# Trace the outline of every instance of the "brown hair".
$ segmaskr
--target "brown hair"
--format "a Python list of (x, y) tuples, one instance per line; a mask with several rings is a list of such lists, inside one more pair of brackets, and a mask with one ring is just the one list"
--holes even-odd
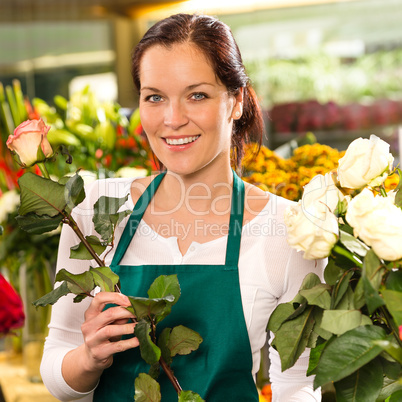
[(206, 56), (220, 81), (225, 85), (231, 95), (235, 95), (239, 93), (240, 88), (243, 88), (243, 113), (240, 119), (234, 121), (232, 137), (233, 161), (239, 168), (244, 151), (244, 143), (252, 139), (261, 144), (263, 128), (263, 116), (256, 95), (251, 85), (243, 64), (241, 54), (230, 29), (227, 25), (213, 17), (202, 15), (176, 14), (158, 22), (149, 29), (134, 50), (132, 57), (132, 75), (135, 86), (140, 92), (140, 65), (143, 54), (146, 50), (155, 45), (169, 47), (174, 44), (190, 42), (197, 46)]

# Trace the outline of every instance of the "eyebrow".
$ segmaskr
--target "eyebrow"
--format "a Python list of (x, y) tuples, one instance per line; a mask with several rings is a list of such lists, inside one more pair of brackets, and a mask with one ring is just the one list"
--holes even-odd
[[(205, 85), (214, 86), (214, 84), (206, 82), (199, 82), (201, 83), (194, 84), (186, 87), (185, 90), (187, 91), (191, 90), (190, 91), (200, 86)], [(142, 90), (140, 91), (147, 90), (154, 92), (162, 92), (158, 89), (153, 87), (144, 87), (140, 89)]]

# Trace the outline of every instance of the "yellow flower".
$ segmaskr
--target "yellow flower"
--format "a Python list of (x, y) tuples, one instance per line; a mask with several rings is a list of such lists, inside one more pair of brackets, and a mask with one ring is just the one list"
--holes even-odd
[(399, 182), (399, 175), (396, 173), (393, 174), (388, 176), (384, 183), (385, 189), (387, 192), (396, 188)]
[(282, 188), (280, 190), (280, 195), (285, 198), (291, 200), (296, 200), (300, 199), (301, 195), (301, 188), (295, 184), (289, 183), (291, 184), (287, 184)]

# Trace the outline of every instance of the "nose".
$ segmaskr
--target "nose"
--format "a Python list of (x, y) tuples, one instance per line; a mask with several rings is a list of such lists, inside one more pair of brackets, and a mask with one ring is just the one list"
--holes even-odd
[(164, 124), (174, 130), (176, 130), (188, 123), (188, 119), (186, 111), (184, 105), (182, 105), (180, 101), (170, 101), (165, 111)]

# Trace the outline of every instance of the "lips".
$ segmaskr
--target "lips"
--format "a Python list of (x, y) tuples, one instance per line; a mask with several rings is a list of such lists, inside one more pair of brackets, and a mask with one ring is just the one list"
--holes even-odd
[(197, 135), (195, 136), (183, 137), (179, 138), (175, 138), (169, 137), (171, 138), (165, 138), (165, 142), (169, 145), (173, 146), (189, 144), (197, 140), (200, 136), (201, 135)]

